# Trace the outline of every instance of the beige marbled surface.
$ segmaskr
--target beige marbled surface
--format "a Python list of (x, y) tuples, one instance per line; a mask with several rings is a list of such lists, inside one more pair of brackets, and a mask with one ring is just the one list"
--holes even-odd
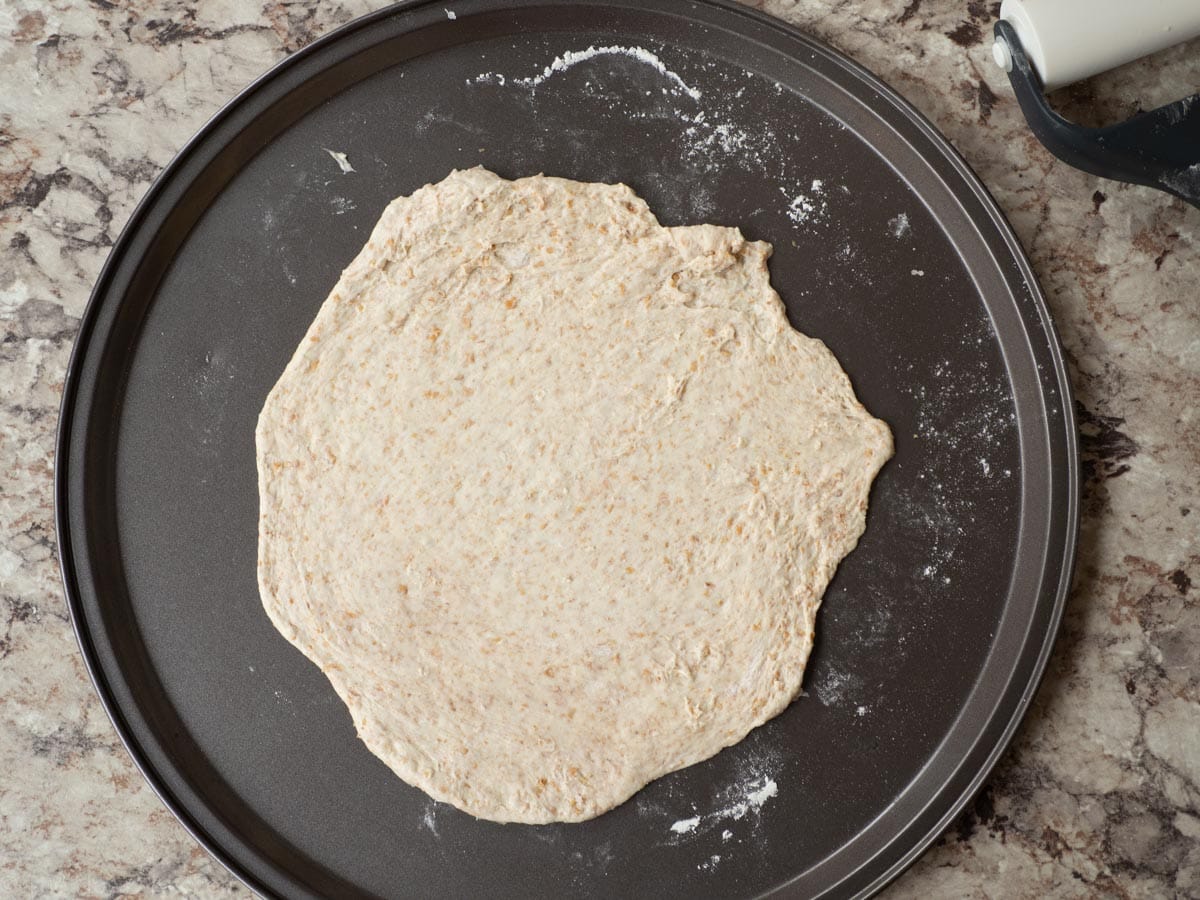
[[(797, 23), (867, 65), (909, 98), (947, 134), (993, 191), (1032, 257), (1064, 338), (1079, 399), (1086, 480), (1079, 575), (1047, 681), (1016, 741), (974, 806), (888, 894), (893, 897), (1200, 897), (1200, 582), (1200, 391), (1200, 212), (1152, 191), (1098, 181), (1055, 162), (1026, 132), (1003, 78), (990, 64), (986, 39), (997, 4), (943, 0), (767, 0), (756, 5)], [(52, 520), (52, 441), (65, 364), (90, 285), (123, 222), (158, 170), (216, 108), (281, 56), (376, 4), (363, 0), (330, 3), (235, 0), (7, 0), (0, 8), (0, 529), (0, 896), (245, 895), (245, 891), (195, 844), (141, 781), (97, 702), (76, 651), (58, 581)], [(1074, 89), (1060, 99), (1076, 116), (1109, 119), (1200, 89), (1200, 48), (1193, 44)]]

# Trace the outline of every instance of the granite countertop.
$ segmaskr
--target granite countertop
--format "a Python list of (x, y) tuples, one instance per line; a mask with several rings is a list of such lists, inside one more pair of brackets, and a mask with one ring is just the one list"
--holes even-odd
[[(990, 62), (990, 28), (999, 4), (973, 0), (766, 0), (754, 3), (828, 41), (882, 76), (936, 123), (971, 163), (1009, 216), (1036, 269), (1063, 337), (1078, 398), (1085, 482), (1078, 576), (1046, 681), (1013, 746), (971, 808), (887, 894), (891, 896), (1200, 896), (1200, 502), (1200, 212), (1157, 192), (1094, 179), (1054, 161), (1026, 130), (1003, 76)], [(147, 787), (122, 747), (92, 690), (71, 633), (56, 565), (51, 483), (57, 407), (75, 329), (99, 267), (134, 205), (169, 159), (218, 107), (279, 58), (379, 3), (183, 0), (8, 0), (0, 10), (0, 322), (0, 528), (0, 895), (12, 897), (181, 893), (206, 896), (249, 895), (193, 841)], [(1078, 118), (1112, 121), (1200, 87), (1200, 48), (1192, 44), (1069, 90), (1059, 101)]]

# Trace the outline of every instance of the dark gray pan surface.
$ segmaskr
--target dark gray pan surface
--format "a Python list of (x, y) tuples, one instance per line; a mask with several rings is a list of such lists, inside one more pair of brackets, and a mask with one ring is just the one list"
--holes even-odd
[[(925, 121), (868, 73), (778, 22), (729, 3), (680, 0), (470, 3), (414, 4), (370, 16), (331, 35), (264, 76), (203, 130), (156, 183), (113, 252), (86, 314), (64, 398), (56, 479), (64, 579), (85, 658), (124, 741), (162, 797), (209, 849), (260, 892), (292, 896), (643, 897), (855, 895), (884, 884), (939, 833), (989, 771), (1037, 686), (1069, 582), (1077, 516), (1076, 448), (1068, 385), (1054, 330), (1023, 254), (976, 178)], [(261, 404), (322, 301), (389, 199), (476, 163), (509, 177), (539, 173), (631, 184), (666, 224), (717, 222), (775, 244), (771, 274), (796, 326), (832, 347), (869, 410), (892, 424), (898, 452), (875, 485), (867, 533), (827, 591), (804, 697), (738, 746), (653, 784), (622, 807), (585, 825), (530, 827), (487, 824), (431, 801), (396, 778), (355, 739), (350, 717), (322, 675), (273, 630), (259, 604), (255, 576), (257, 498), (252, 430)], [(655, 56), (607, 52), (541, 74), (557, 57), (592, 46), (639, 48)], [(779, 793), (735, 815), (770, 780)], [(697, 815), (699, 827), (680, 836), (669, 826)], [(328, 150), (344, 153), (354, 171), (344, 174)]]

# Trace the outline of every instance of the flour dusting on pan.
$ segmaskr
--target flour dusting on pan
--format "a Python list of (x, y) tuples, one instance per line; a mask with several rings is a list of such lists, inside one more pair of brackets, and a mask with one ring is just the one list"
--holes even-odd
[(741, 824), (756, 829), (758, 815), (767, 804), (779, 795), (779, 788), (781, 761), (773, 755), (753, 757), (744, 764), (734, 781), (717, 792), (712, 808), (707, 811), (693, 808), (689, 814), (667, 821), (668, 843), (679, 843), (715, 833), (725, 843), (735, 837), (734, 830)]
[(831, 207), (824, 179), (812, 179), (811, 173), (796, 170), (795, 154), (785, 151), (785, 141), (769, 127), (748, 129), (736, 124), (745, 92), (744, 86), (703, 94), (655, 52), (640, 46), (593, 46), (561, 53), (533, 75), (519, 76), (494, 71), (484, 72), (466, 80), (468, 85), (490, 85), (523, 90), (529, 103), (536, 103), (538, 89), (551, 80), (583, 64), (602, 58), (630, 59), (645, 66), (664, 79), (667, 85), (657, 90), (613, 91), (598, 74), (571, 85), (580, 95), (632, 120), (673, 120), (682, 130), (677, 148), (685, 168), (701, 175), (711, 175), (723, 169), (735, 168), (766, 173), (780, 185), (783, 212), (795, 225), (809, 227), (825, 222)]
[(593, 45), (582, 51), (569, 51), (557, 57), (537, 75), (532, 77), (517, 79), (515, 83), (530, 88), (536, 88), (555, 75), (566, 71), (580, 63), (602, 56), (625, 56), (636, 60), (654, 69), (694, 101), (699, 101), (702, 95), (700, 91), (690, 86), (676, 73), (668, 68), (656, 54), (642, 47), (609, 46), (597, 47)]
[(669, 827), (671, 831), (678, 834), (685, 834), (695, 830), (698, 826), (700, 822), (700, 816), (678, 820)]

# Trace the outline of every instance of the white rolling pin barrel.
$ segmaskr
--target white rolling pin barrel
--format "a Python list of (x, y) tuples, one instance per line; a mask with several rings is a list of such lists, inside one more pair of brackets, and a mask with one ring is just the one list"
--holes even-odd
[[(999, 17), (1011, 24), (1047, 91), (1079, 81), (1165, 48), (1200, 36), (1200, 0), (1031, 0), (1003, 0)], [(994, 55), (998, 64), (1007, 70), (1011, 69), (1011, 57), (1004, 41), (996, 41)]]

